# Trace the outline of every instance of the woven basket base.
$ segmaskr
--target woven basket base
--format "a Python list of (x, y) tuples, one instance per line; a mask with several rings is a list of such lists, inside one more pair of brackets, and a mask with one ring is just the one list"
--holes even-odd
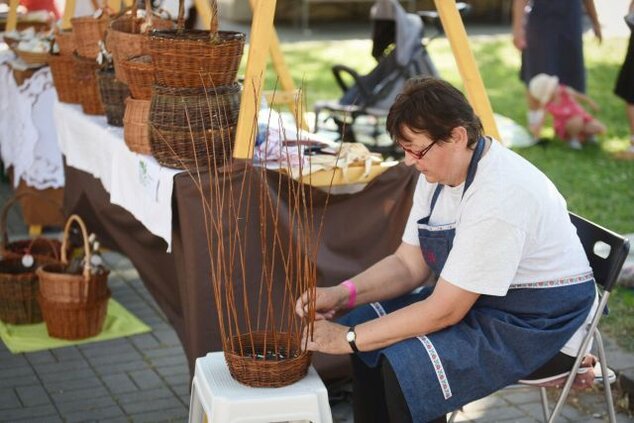
[[(299, 351), (299, 340), (292, 340), (290, 344), (290, 355), (287, 348), (289, 335), (285, 333), (276, 333), (254, 332), (233, 338), (233, 347), (235, 351), (225, 351), (224, 355), (231, 375), (238, 382), (251, 387), (280, 387), (292, 384), (303, 378), (307, 373), (311, 360), (311, 353)], [(277, 350), (274, 346), (273, 339), (277, 340)], [(228, 341), (227, 346), (231, 348), (232, 342)], [(266, 352), (265, 349), (265, 338), (266, 340)], [(240, 348), (242, 344), (242, 355)]]

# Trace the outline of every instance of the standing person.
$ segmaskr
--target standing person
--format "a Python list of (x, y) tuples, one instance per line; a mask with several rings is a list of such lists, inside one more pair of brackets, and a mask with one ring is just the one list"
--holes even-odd
[(56, 20), (60, 18), (60, 13), (56, 5), (54, 0), (20, 0), (20, 4), (24, 5), (29, 11), (45, 10), (53, 14)]
[[(405, 163), (421, 172), (401, 244), (394, 253), (338, 286), (315, 289), (316, 319), (313, 333), (303, 339), (309, 350), (352, 355), (354, 378), (354, 414), (356, 422), (412, 422), (445, 421), (445, 414), (523, 378), (538, 379), (570, 371), (598, 300), (591, 269), (566, 208), (566, 202), (549, 179), (531, 164), (496, 141), (482, 135), (482, 124), (461, 92), (443, 80), (421, 76), (409, 81), (390, 109), (386, 124), (389, 133), (406, 153)], [(300, 317), (307, 313), (307, 293), (302, 293), (295, 306)], [(336, 323), (330, 320), (336, 312), (359, 306)], [(439, 277), (434, 287), (419, 287), (433, 273)]]
[[(535, 75), (542, 73), (557, 76), (562, 83), (582, 93), (586, 92), (586, 77), (583, 53), (582, 30), (583, 7), (584, 5), (592, 24), (594, 33), (598, 40), (602, 41), (602, 35), (594, 0), (514, 0), (512, 25), (514, 46), (521, 51), (521, 59), (520, 78), (526, 86)], [(539, 106), (527, 93), (528, 112), (527, 117), (529, 128), (539, 116), (535, 113)]]
[(579, 102), (584, 102), (594, 110), (598, 111), (599, 107), (591, 98), (570, 87), (559, 83), (558, 77), (541, 73), (531, 79), (528, 90), (531, 97), (539, 103), (539, 112), (540, 116), (530, 128), (534, 137), (538, 138), (542, 128), (544, 119), (544, 111), (549, 112), (553, 118), (555, 132), (559, 138), (568, 143), (569, 147), (578, 150), (582, 148), (583, 143), (594, 140), (597, 135), (605, 133), (606, 129), (604, 124), (586, 112)]
[(628, 150), (626, 150), (625, 155), (628, 158), (634, 159), (634, 0), (629, 5), (629, 13), (626, 17), (626, 21), (631, 30), (627, 53), (619, 74), (614, 90), (615, 94), (624, 100), (626, 104), (626, 114), (628, 119), (630, 132), (630, 145)]

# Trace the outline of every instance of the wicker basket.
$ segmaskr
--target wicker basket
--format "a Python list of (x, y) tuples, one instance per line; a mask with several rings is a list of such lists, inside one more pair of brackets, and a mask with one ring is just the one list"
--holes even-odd
[(78, 82), (75, 65), (75, 60), (73, 56), (57, 55), (50, 55), (48, 59), (53, 80), (54, 85), (60, 102), (79, 104), (81, 103), (80, 92), (78, 88)]
[(102, 13), (100, 17), (96, 19), (92, 16), (75, 17), (70, 20), (75, 34), (75, 45), (77, 53), (85, 58), (96, 59), (99, 52), (99, 41), (104, 40), (109, 21), (109, 17), (106, 13)]
[[(301, 351), (299, 340), (295, 339), (286, 333), (253, 332), (228, 340), (224, 354), (230, 373), (234, 379), (243, 384), (253, 387), (280, 387), (292, 384), (304, 377), (309, 367), (311, 359), (311, 352)], [(279, 345), (276, 351), (274, 345)]]
[(150, 144), (148, 128), (148, 121), (150, 106), (150, 100), (140, 100), (129, 98), (126, 101), (126, 106), (124, 118), (124, 140), (129, 149), (134, 152), (148, 155), (152, 153)]
[(59, 48), (59, 54), (66, 56), (71, 56), (76, 49), (75, 34), (72, 30), (63, 30), (55, 29), (55, 41)]
[(105, 296), (92, 302), (84, 303), (62, 303), (51, 301), (40, 295), (38, 299), (49, 336), (63, 339), (74, 340), (87, 338), (98, 335), (102, 330), (107, 312), (108, 302), (111, 295), (109, 289)]
[(99, 90), (96, 73), (99, 68), (99, 66), (96, 60), (82, 57), (75, 53), (73, 57), (75, 61), (75, 73), (77, 80), (77, 88), (79, 92), (80, 103), (85, 114), (92, 115), (101, 115), (105, 114)]
[(37, 300), (38, 286), (38, 279), (34, 271), (35, 268), (43, 262), (39, 261), (34, 262), (34, 266), (27, 268), (23, 266), (21, 258), (5, 258), (0, 261), (0, 320), (6, 323), (15, 324), (30, 324), (42, 322), (42, 314)]
[(24, 62), (28, 65), (34, 66), (35, 65), (39, 65), (43, 66), (47, 64), (49, 56), (49, 52), (33, 52), (24, 50), (16, 49), (15, 52), (18, 57)]
[[(74, 304), (85, 303), (92, 303), (104, 297), (108, 291), (107, 282), (109, 271), (103, 267), (101, 272), (92, 274), (91, 259), (91, 254), (88, 242), (88, 235), (85, 225), (79, 216), (71, 215), (66, 223), (62, 248), (62, 258), (61, 263), (44, 265), (36, 270), (40, 284), (40, 294), (45, 300), (58, 303), (70, 303)], [(83, 237), (84, 249), (84, 267), (81, 274), (73, 274), (65, 273), (68, 263), (66, 251), (68, 243), (69, 230), (74, 221), (79, 225)]]
[[(0, 235), (0, 255), (4, 258), (19, 258), (26, 254), (33, 256), (37, 261), (42, 260), (48, 260), (59, 261), (61, 254), (61, 243), (57, 240), (45, 238), (26, 239), (9, 242), (7, 227), (8, 214), (12, 206), (25, 197), (36, 195), (30, 191), (25, 191), (11, 197), (4, 205), (0, 214), (0, 229), (2, 232)], [(49, 199), (52, 204), (61, 209), (61, 205)]]
[(149, 100), (152, 96), (152, 88), (154, 84), (154, 72), (152, 63), (152, 59), (148, 56), (137, 56), (119, 63), (120, 68), (128, 85), (132, 98), (136, 99)]
[(149, 43), (149, 48), (154, 65), (155, 79), (158, 85), (176, 88), (201, 87), (215, 87), (232, 84), (235, 80), (242, 56), (245, 39), (245, 34), (239, 32), (225, 31), (218, 31), (217, 8), (216, 0), (212, 0), (212, 18), (210, 31), (184, 30), (184, 0), (179, 0), (179, 11), (177, 29), (171, 30), (154, 31), (150, 36)]
[[(125, 14), (116, 18), (111, 21), (106, 37), (106, 43), (107, 49), (111, 52), (116, 75), (119, 80), (126, 82), (126, 75), (120, 68), (119, 64), (123, 61), (135, 56), (147, 55), (149, 51), (148, 48), (148, 32), (141, 34), (141, 28), (144, 23), (148, 23), (148, 29), (171, 29), (175, 26), (172, 21), (153, 15), (151, 11), (151, 1), (146, 0), (146, 15), (153, 18), (149, 21), (142, 18), (138, 18), (135, 10), (136, 2), (133, 3), (133, 8), (131, 13)], [(147, 11), (148, 6), (150, 11)]]
[(106, 114), (108, 124), (116, 126), (123, 126), (123, 118), (125, 110), (125, 100), (130, 94), (127, 85), (117, 80), (115, 77), (114, 69), (109, 69), (99, 70), (97, 74), (101, 98)]

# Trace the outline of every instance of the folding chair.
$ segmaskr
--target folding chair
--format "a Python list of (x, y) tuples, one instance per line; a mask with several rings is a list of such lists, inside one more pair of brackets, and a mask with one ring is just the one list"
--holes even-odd
[[(584, 338), (579, 350), (581, 352), (577, 357), (571, 370), (566, 378), (554, 408), (551, 413), (546, 393), (546, 387), (528, 383), (520, 383), (512, 385), (506, 388), (515, 388), (521, 386), (531, 386), (539, 388), (541, 397), (545, 421), (551, 423), (555, 421), (562, 410), (582, 363), (584, 357), (590, 343), (593, 338), (598, 351), (601, 374), (595, 377), (594, 383), (603, 383), (605, 399), (610, 422), (615, 423), (616, 419), (610, 384), (616, 379), (613, 372), (608, 369), (606, 356), (602, 338), (597, 326), (606, 308), (609, 297), (629, 251), (629, 241), (621, 236), (590, 221), (570, 212), (570, 219), (576, 229), (594, 274), (595, 280), (600, 290), (600, 301), (596, 312), (589, 326), (588, 333)], [(448, 422), (453, 422), (458, 411), (453, 411)]]

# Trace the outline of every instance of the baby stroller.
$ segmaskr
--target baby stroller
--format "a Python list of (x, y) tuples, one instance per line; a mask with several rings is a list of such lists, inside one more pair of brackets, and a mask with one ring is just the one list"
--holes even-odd
[[(342, 140), (353, 142), (357, 141), (352, 127), (359, 116), (369, 116), (374, 123), (372, 135), (375, 140), (380, 133), (380, 124), (387, 114), (391, 105), (407, 80), (416, 75), (428, 75), (439, 76), (427, 50), (427, 43), (443, 33), (437, 11), (420, 11), (416, 13), (407, 13), (397, 0), (377, 0), (370, 11), (373, 24), (373, 44), (372, 55), (377, 61), (376, 67), (363, 77), (350, 67), (340, 64), (332, 66), (332, 71), (338, 86), (343, 90), (343, 96), (338, 100), (322, 101), (315, 103), (315, 132), (318, 132), (322, 113), (328, 113), (324, 120), (331, 118), (336, 124)], [(431, 24), (437, 30), (431, 37), (424, 39), (425, 24)], [(392, 153), (394, 145), (390, 145), (386, 150), (374, 145), (372, 150), (384, 153)], [(461, 13), (468, 8), (466, 4), (458, 2), (457, 6)], [(354, 83), (348, 86), (345, 81), (345, 74)]]

